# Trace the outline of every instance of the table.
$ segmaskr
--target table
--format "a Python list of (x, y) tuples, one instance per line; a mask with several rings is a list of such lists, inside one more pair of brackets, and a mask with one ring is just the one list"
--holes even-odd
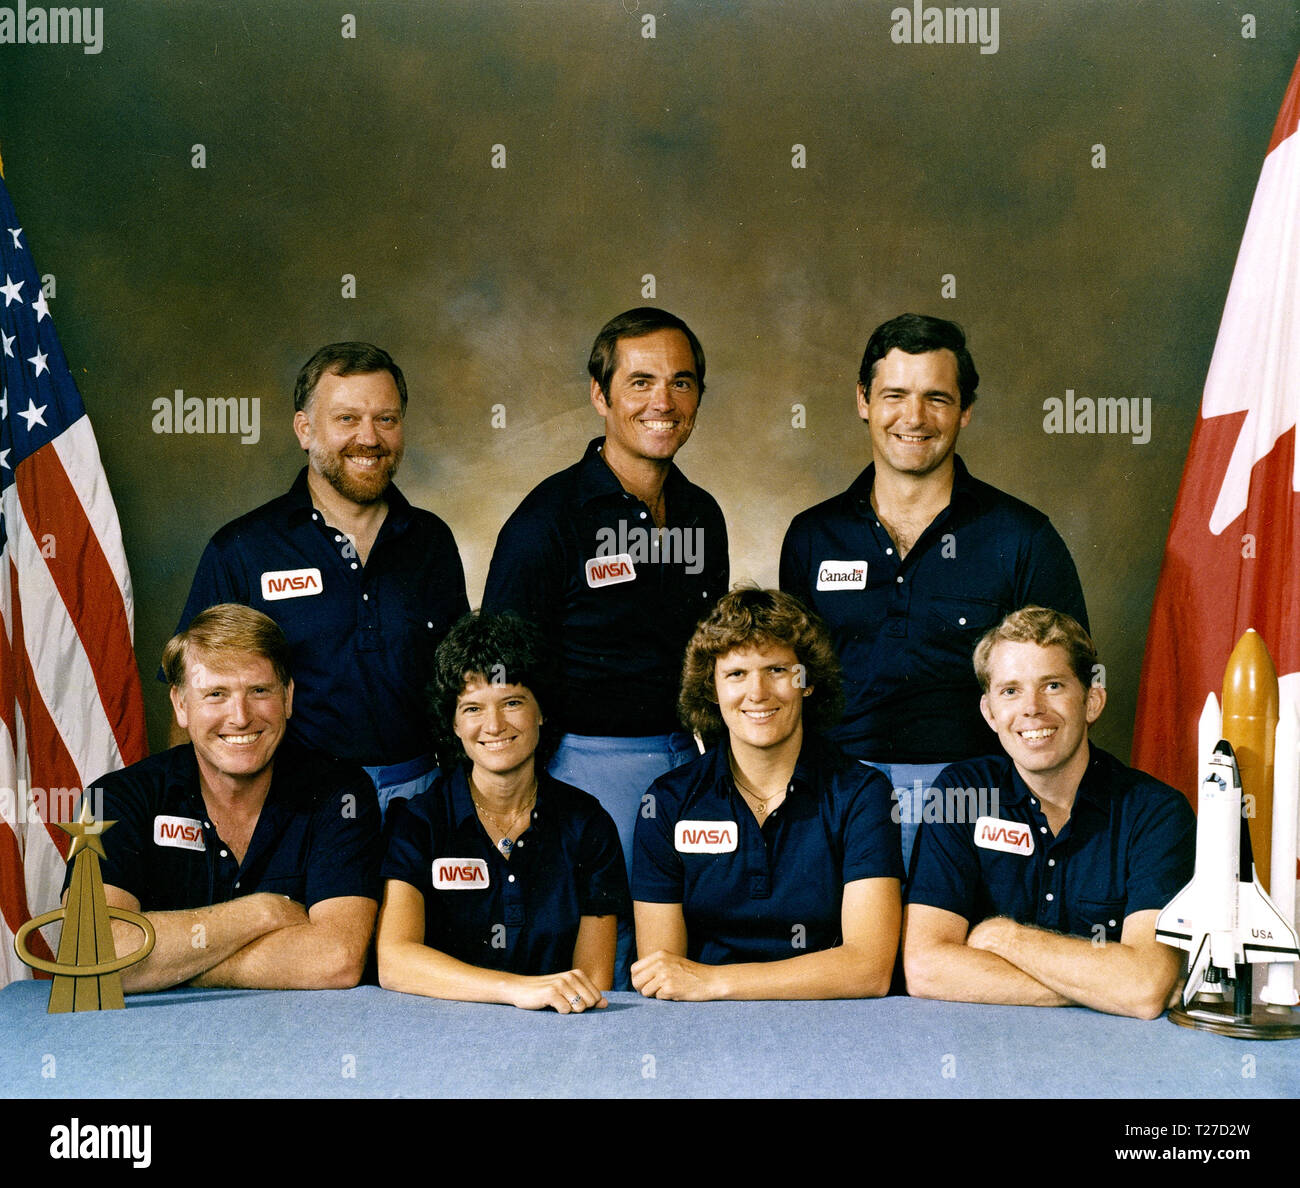
[(633, 993), (611, 993), (607, 1010), (571, 1016), (491, 1005), (443, 1002), (366, 986), (344, 991), (175, 990), (129, 997), (124, 1011), (47, 1015), (48, 982), (18, 982), (0, 990), (0, 1096), (18, 1098), (544, 1098), (843, 1097), (957, 1099), (1004, 1098), (1293, 1098), (1300, 1094), (1300, 1040), (1251, 1043), (1173, 1026), (1167, 1019), (1140, 1022), (1077, 1008), (1044, 1009), (933, 1002), (902, 997), (863, 1001), (720, 1003), (677, 1003), (646, 1000)]

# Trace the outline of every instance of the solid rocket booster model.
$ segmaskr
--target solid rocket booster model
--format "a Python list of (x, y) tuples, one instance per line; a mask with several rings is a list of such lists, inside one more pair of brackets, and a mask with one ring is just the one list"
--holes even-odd
[[(1261, 884), (1267, 893), (1278, 894), (1280, 889), (1270, 886), (1272, 836), (1275, 789), (1275, 742), (1279, 716), (1279, 685), (1275, 667), (1261, 636), (1251, 628), (1243, 634), (1230, 655), (1223, 679), (1221, 737), (1232, 745), (1248, 810), (1252, 848)], [(1203, 763), (1209, 751), (1202, 750), (1197, 757)]]
[(1251, 981), (1247, 967), (1250, 963), (1300, 961), (1300, 939), (1255, 878), (1248, 824), (1243, 816), (1241, 781), (1231, 744), (1221, 739), (1210, 756), (1200, 782), (1195, 869), (1192, 881), (1176, 895), (1157, 918), (1156, 938), (1193, 953), (1183, 996), (1184, 1007), (1202, 990), (1220, 991), (1228, 981), (1236, 984), (1236, 1014), (1247, 1015), (1251, 1012)]

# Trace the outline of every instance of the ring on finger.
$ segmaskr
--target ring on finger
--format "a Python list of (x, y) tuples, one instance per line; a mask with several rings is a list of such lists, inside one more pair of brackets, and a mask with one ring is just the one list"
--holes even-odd
[(581, 997), (576, 995), (569, 1000), (572, 1007), (576, 1009), (581, 1006), (583, 1001)]

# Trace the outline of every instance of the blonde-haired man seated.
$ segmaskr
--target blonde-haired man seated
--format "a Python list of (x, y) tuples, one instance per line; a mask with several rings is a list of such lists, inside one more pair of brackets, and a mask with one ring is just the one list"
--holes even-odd
[(1193, 873), (1195, 816), (1183, 795), (1089, 743), (1088, 732), (1106, 704), (1094, 644), (1074, 618), (1042, 607), (1027, 607), (1008, 616), (980, 640), (974, 655), (983, 715), (1007, 753), (950, 765), (936, 780), (949, 819), (922, 822), (912, 863), (903, 928), (903, 960), (909, 994), (929, 998), (1038, 1006), (1079, 1005), (1118, 1014), (1154, 1019), (1165, 1009), (1179, 979), (1180, 954), (1155, 940), (1155, 917)]
[[(190, 741), (99, 779), (88, 791), (96, 819), (106, 821), (102, 872), (108, 904), (146, 913), (157, 934), (151, 954), (122, 974), (126, 992), (157, 990), (176, 985), (311, 989), (352, 987), (361, 979), (378, 901), (379, 817), (375, 789), (360, 767), (282, 741), (294, 701), (287, 640), (273, 619), (244, 605), (222, 604), (205, 610), (166, 644), (162, 663), (177, 721), (189, 731)], [(140, 934), (131, 924), (113, 922), (119, 953), (138, 947)]]

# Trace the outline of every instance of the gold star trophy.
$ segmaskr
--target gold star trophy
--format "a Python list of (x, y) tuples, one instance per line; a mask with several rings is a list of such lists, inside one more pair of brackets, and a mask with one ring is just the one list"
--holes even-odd
[[(117, 822), (93, 820), (88, 797), (83, 802), (80, 820), (72, 823), (55, 822), (73, 838), (69, 853), (73, 873), (65, 906), (27, 921), (13, 938), (17, 957), (29, 966), (54, 975), (47, 1013), (125, 1008), (120, 972), (148, 956), (156, 941), (155, 929), (144, 915), (107, 905), (99, 859), (106, 856), (100, 835)], [(59, 919), (65, 920), (56, 961), (51, 963), (26, 951), (25, 940), (33, 930)], [(123, 958), (117, 958), (110, 919), (121, 919), (140, 929), (144, 936), (143, 945)]]

